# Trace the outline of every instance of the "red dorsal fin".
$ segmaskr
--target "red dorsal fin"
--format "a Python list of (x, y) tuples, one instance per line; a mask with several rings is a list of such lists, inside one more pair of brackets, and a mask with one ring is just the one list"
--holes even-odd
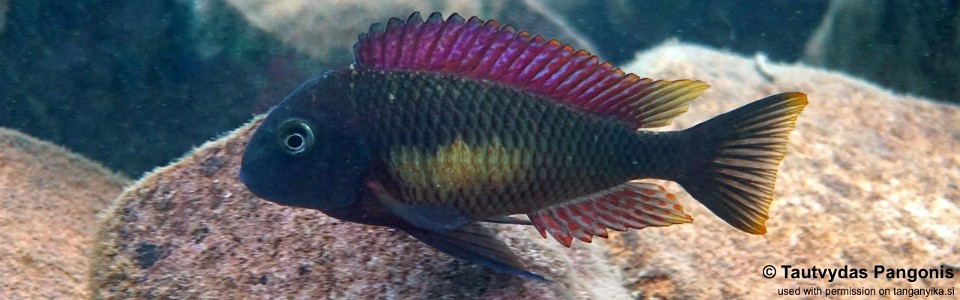
[(621, 119), (638, 129), (668, 125), (672, 118), (686, 111), (690, 102), (703, 93), (708, 86), (702, 82), (689, 80), (665, 81), (639, 77), (633, 74), (626, 74), (609, 63), (601, 63), (597, 57), (583, 50), (575, 51), (572, 47), (553, 40), (547, 41), (539, 36), (532, 37), (526, 32), (518, 32), (510, 26), (502, 26), (495, 20), (483, 21), (475, 16), (466, 21), (455, 13), (444, 21), (440, 13), (433, 13), (425, 22), (418, 13), (413, 13), (406, 22), (396, 18), (390, 19), (385, 27), (379, 24), (372, 25), (369, 32), (361, 35), (354, 47), (357, 66), (372, 68), (446, 72), (468, 77), (493, 81), (516, 87), (538, 95), (588, 111)]
[(527, 215), (544, 238), (548, 233), (565, 246), (570, 247), (573, 237), (589, 243), (593, 236), (607, 237), (606, 228), (625, 232), (628, 228), (640, 229), (651, 226), (659, 227), (692, 222), (692, 218), (685, 213), (674, 195), (666, 192), (664, 188), (655, 184), (640, 182), (628, 182), (613, 188), (542, 209)]

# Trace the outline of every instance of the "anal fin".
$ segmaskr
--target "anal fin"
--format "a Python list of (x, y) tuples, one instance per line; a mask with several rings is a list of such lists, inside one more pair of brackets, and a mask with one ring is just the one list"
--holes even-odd
[(414, 227), (401, 228), (406, 232), (420, 241), (454, 257), (488, 267), (496, 271), (520, 276), (540, 281), (550, 281), (540, 275), (527, 271), (519, 261), (516, 255), (507, 247), (505, 243), (497, 238), (493, 230), (476, 223), (472, 223), (455, 230), (444, 232), (435, 232)]
[(639, 229), (652, 226), (659, 227), (692, 222), (692, 218), (683, 211), (674, 194), (669, 193), (662, 187), (656, 184), (641, 182), (628, 182), (613, 188), (542, 209), (528, 215), (543, 237), (548, 233), (565, 246), (570, 247), (574, 238), (590, 243), (593, 236), (607, 237), (606, 228), (624, 232), (627, 228)]

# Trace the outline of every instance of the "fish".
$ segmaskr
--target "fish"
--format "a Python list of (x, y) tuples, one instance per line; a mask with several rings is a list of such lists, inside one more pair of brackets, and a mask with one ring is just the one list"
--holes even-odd
[(546, 239), (548, 235), (569, 248), (574, 239), (589, 243), (595, 237), (607, 238), (609, 230), (621, 231), (689, 223), (693, 218), (684, 212), (676, 194), (649, 179), (673, 181), (727, 224), (749, 234), (765, 234), (778, 170), (797, 119), (808, 102), (805, 93), (787, 92), (766, 97), (680, 131), (650, 130), (668, 125), (709, 87), (698, 80), (656, 80), (627, 73), (585, 51), (490, 20), (432, 13), (425, 21), (417, 11), (404, 21), (393, 17), (385, 25), (374, 23), (354, 44), (355, 63), (326, 72), (302, 84), (269, 111), (245, 146), (238, 177), (255, 196), (285, 206), (317, 210), (340, 220), (397, 229), (442, 252), (501, 272), (538, 280), (550, 280), (529, 270), (486, 223), (500, 223), (532, 226)]

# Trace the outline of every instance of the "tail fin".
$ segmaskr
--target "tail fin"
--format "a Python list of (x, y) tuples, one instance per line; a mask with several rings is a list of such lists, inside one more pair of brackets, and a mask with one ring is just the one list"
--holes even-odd
[(765, 222), (768, 218), (768, 210), (771, 203), (779, 164), (786, 153), (789, 132), (794, 129), (797, 117), (807, 104), (806, 94), (798, 93), (783, 93), (759, 100), (688, 129), (696, 156), (689, 161), (698, 163), (688, 163), (684, 175), (677, 180), (688, 193), (729, 224), (743, 231), (754, 234), (766, 234)]

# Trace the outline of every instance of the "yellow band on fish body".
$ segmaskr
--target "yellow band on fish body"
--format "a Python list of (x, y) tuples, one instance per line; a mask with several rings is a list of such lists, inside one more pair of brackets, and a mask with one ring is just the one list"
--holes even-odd
[(458, 192), (496, 188), (502, 185), (521, 181), (531, 165), (531, 160), (521, 148), (508, 149), (496, 138), (479, 145), (470, 145), (458, 136), (452, 143), (439, 146), (434, 153), (426, 153), (414, 146), (402, 146), (394, 148), (388, 155), (395, 178), (413, 188), (426, 192), (431, 191), (440, 196), (439, 203), (450, 199)]

